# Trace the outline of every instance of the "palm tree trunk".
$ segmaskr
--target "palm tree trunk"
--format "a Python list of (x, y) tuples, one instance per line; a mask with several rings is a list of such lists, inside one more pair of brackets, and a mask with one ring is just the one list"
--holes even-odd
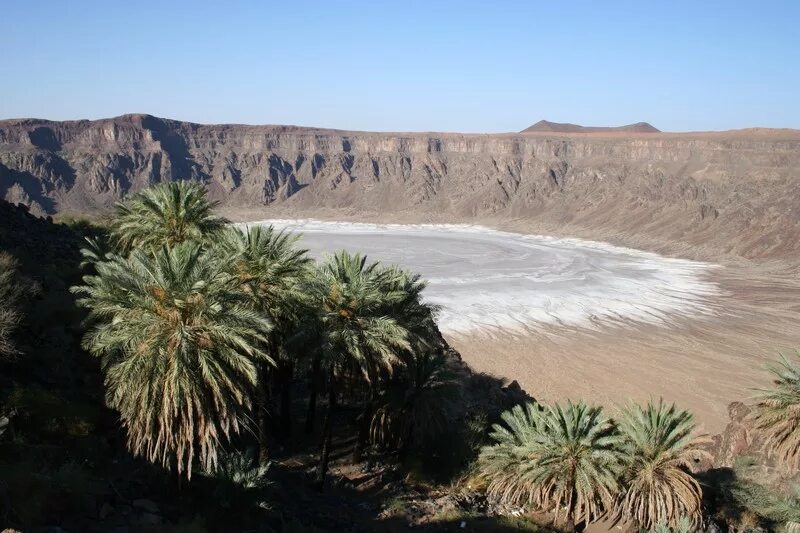
[(305, 432), (308, 434), (312, 433), (314, 428), (317, 402), (318, 392), (320, 381), (321, 353), (317, 352), (314, 356), (312, 363), (312, 373), (310, 383), (310, 394), (305, 426)]
[(409, 454), (412, 445), (413, 427), (413, 423), (414, 422), (410, 423), (405, 437), (402, 441), (400, 445), (399, 452), (399, 457), (401, 461), (405, 461)]
[(270, 369), (269, 365), (265, 363), (261, 368), (259, 384), (259, 390), (257, 406), (257, 414), (258, 436), (259, 447), (258, 460), (260, 466), (265, 466), (269, 461), (269, 446), (268, 442), (269, 436), (269, 414), (270, 392)]
[(284, 438), (288, 438), (291, 434), (292, 391), (294, 370), (294, 364), (291, 360), (284, 363), (282, 371), (281, 405), (280, 422), (280, 427)]
[(372, 414), (372, 408), (374, 400), (374, 386), (370, 383), (362, 411), (358, 419), (359, 427), (357, 439), (353, 449), (352, 461), (355, 463), (361, 462), (365, 446), (369, 436), (369, 430)]
[[(574, 487), (570, 496), (566, 513), (566, 518), (565, 529), (566, 533), (574, 533), (576, 529), (574, 517), (575, 513), (575, 492)], [(573, 475), (573, 482), (574, 480), (574, 473)]]
[(323, 434), (323, 446), (316, 480), (318, 489), (321, 493), (324, 488), (325, 479), (328, 471), (332, 440), (332, 416), (336, 408), (335, 399), (335, 379), (333, 366), (331, 366), (328, 392), (329, 396), (328, 401), (328, 409), (324, 423)]

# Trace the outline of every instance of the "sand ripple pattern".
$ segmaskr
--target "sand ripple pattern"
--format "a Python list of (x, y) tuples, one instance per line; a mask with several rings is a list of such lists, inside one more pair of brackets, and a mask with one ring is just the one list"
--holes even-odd
[(311, 220), (266, 220), (249, 224), (272, 225), (305, 234), (301, 242), (317, 258), (341, 249), (366, 253), (371, 259), (398, 264), (422, 274), (429, 282), (426, 298), (442, 307), (439, 319), (440, 328), (446, 333), (493, 332), (510, 329), (523, 331), (556, 325), (597, 329), (608, 323), (668, 323), (671, 316), (700, 317), (715, 314), (711, 299), (719, 292), (718, 286), (708, 279), (707, 272), (715, 265), (663, 256), (591, 241), (509, 233), (471, 225), (413, 225), (330, 222)]

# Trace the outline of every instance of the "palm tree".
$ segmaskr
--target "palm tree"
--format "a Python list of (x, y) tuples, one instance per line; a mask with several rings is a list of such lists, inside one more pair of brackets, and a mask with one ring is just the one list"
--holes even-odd
[(295, 353), (299, 353), (301, 349), (309, 352), (310, 366), (308, 373), (309, 396), (305, 421), (305, 433), (309, 434), (313, 433), (316, 420), (317, 406), (319, 393), (323, 391), (325, 386), (325, 377), (323, 373), (324, 369), (325, 355), (322, 344), (322, 323), (320, 310), (316, 305), (317, 299), (313, 297), (313, 285), (312, 280), (317, 270), (312, 269), (306, 281), (307, 294), (311, 297), (301, 309), (302, 313), (298, 320), (299, 326), (291, 338), (289, 343)]
[(260, 350), (271, 327), (268, 319), (248, 306), (238, 284), (195, 243), (188, 242), (172, 248), (163, 247), (154, 254), (144, 250), (135, 250), (128, 259), (112, 254), (94, 264), (96, 275), (84, 276), (84, 285), (72, 289), (80, 295), (79, 304), (89, 309), (90, 328), (84, 338), (84, 347), (102, 360), (108, 405), (119, 411), (128, 435), (128, 445), (132, 452), (191, 477), (193, 459), (198, 458), (204, 470), (215, 470), (220, 443), (239, 431), (250, 406), (250, 398), (257, 381), (257, 366), (270, 358)]
[(661, 400), (658, 404), (648, 403), (645, 407), (633, 405), (623, 411), (619, 425), (623, 438), (623, 449), (625, 453), (625, 469), (622, 480), (624, 488), (619, 497), (617, 511), (621, 517), (632, 520), (640, 527), (648, 529), (660, 524), (677, 527), (682, 518), (689, 519), (694, 527), (701, 521), (702, 489), (689, 470), (697, 461), (711, 458), (709, 452), (703, 448), (711, 442), (705, 437), (693, 438), (695, 426), (690, 411), (680, 410), (673, 404), (667, 405)]
[(427, 352), (434, 348), (440, 349), (445, 346), (435, 322), (435, 317), (440, 307), (422, 302), (422, 294), (427, 285), (420, 275), (393, 265), (381, 268), (377, 278), (381, 285), (384, 292), (393, 294), (398, 297), (387, 299), (385, 314), (395, 318), (408, 330), (408, 338), (411, 348), (408, 353), (412, 355)]
[(740, 472), (741, 465), (736, 470), (732, 479), (733, 483), (728, 486), (722, 487), (725, 492), (724, 496), (728, 501), (735, 502), (737, 509), (754, 515), (762, 523), (770, 525), (777, 531), (783, 531), (787, 533), (800, 533), (800, 485), (790, 486), (788, 491), (778, 490), (776, 486), (770, 487), (754, 482), (746, 472)]
[(105, 260), (108, 254), (114, 253), (114, 247), (108, 240), (101, 237), (87, 237), (84, 237), (84, 247), (79, 250), (82, 257), (80, 267), (87, 273), (95, 263)]
[(201, 529), (217, 531), (257, 531), (272, 509), (272, 494), (275, 488), (270, 480), (271, 463), (259, 465), (256, 450), (243, 449), (236, 451), (221, 452), (216, 470), (201, 473), (209, 481), (200, 485), (199, 490), (193, 490), (192, 499), (198, 508), (206, 506), (216, 509)]
[(576, 522), (591, 522), (603, 514), (611, 505), (618, 488), (618, 479), (622, 458), (619, 436), (611, 422), (603, 418), (601, 408), (570, 402), (565, 405), (541, 406), (531, 403), (502, 413), (503, 425), (495, 424), (490, 435), (496, 444), (481, 449), (478, 466), (482, 475), (487, 479), (489, 496), (507, 504), (518, 505), (534, 505), (543, 510), (555, 513), (556, 523), (563, 509), (565, 516), (565, 530), (574, 532)]
[(410, 349), (407, 329), (402, 326), (396, 317), (388, 314), (392, 306), (400, 305), (407, 299), (407, 293), (388, 278), (390, 271), (381, 268), (378, 262), (367, 264), (366, 256), (340, 251), (322, 265), (314, 281), (315, 290), (322, 312), (325, 348), (335, 358), (342, 360), (351, 359), (357, 363), (367, 381), (374, 382), (380, 369), (391, 371), (394, 365), (403, 363), (398, 356), (398, 351)]
[[(377, 268), (375, 278), (382, 293), (393, 296), (386, 299), (384, 308), (380, 312), (385, 316), (391, 317), (405, 330), (409, 348), (396, 353), (404, 364), (388, 366), (389, 372), (383, 372), (385, 379), (390, 379), (397, 368), (401, 373), (393, 382), (395, 394), (404, 386), (410, 387), (403, 394), (407, 401), (399, 411), (394, 410), (394, 416), (387, 416), (391, 410), (383, 409), (384, 422), (399, 421), (398, 415), (401, 410), (407, 415), (423, 406), (415, 400), (420, 393), (438, 392), (443, 403), (439, 406), (443, 411), (453, 406), (447, 402), (446, 388), (435, 381), (444, 376), (444, 361), (432, 358), (434, 349), (442, 350), (443, 344), (434, 320), (438, 308), (422, 301), (422, 293), (427, 285), (420, 276), (395, 266)], [(359, 429), (353, 452), (353, 462), (359, 462), (364, 448), (369, 438), (374, 419), (373, 413), (378, 391), (371, 385), (360, 418)], [(403, 434), (396, 444), (402, 444), (402, 450), (406, 451), (411, 442), (413, 432)], [(422, 433), (433, 428), (420, 426)], [(406, 367), (409, 372), (401, 372)], [(393, 395), (385, 395), (388, 400)], [(409, 416), (402, 416), (408, 421)], [(413, 422), (408, 428), (413, 428)]]
[(143, 247), (157, 249), (164, 245), (172, 246), (191, 240), (201, 242), (222, 229), (226, 221), (213, 214), (212, 209), (216, 204), (208, 201), (205, 188), (199, 184), (185, 181), (163, 183), (135, 194), (127, 201), (116, 205), (116, 215), (111, 228), (112, 239), (122, 252), (126, 253), (135, 248)]
[[(312, 283), (313, 293), (320, 310), (321, 349), (328, 368), (329, 410), (325, 423), (323, 451), (318, 475), (320, 484), (324, 483), (330, 449), (331, 427), (331, 415), (336, 385), (336, 370), (338, 366), (353, 364), (357, 365), (371, 390), (364, 405), (369, 406), (370, 398), (381, 369), (391, 372), (394, 366), (403, 362), (398, 356), (399, 351), (410, 349), (407, 329), (402, 326), (396, 318), (385, 314), (391, 306), (400, 304), (408, 295), (395, 287), (386, 280), (387, 271), (380, 268), (378, 263), (367, 264), (366, 256), (354, 255), (342, 251), (329, 258), (320, 268)], [(369, 416), (362, 415), (362, 422), (369, 423)]]
[[(765, 437), (769, 452), (795, 471), (800, 470), (800, 364), (791, 361), (782, 354), (781, 361), (768, 367), (774, 378), (774, 387), (770, 389), (763, 389), (759, 391), (758, 402), (755, 407), (753, 416), (757, 429), (761, 431)], [(800, 351), (795, 354), (800, 358)]]
[(449, 421), (453, 419), (460, 405), (461, 389), (457, 371), (449, 366), (443, 355), (424, 352), (411, 357), (405, 368), (399, 369), (388, 383), (380, 398), (380, 403), (373, 416), (370, 430), (372, 439), (382, 445), (399, 447), (402, 453), (406, 453), (412, 444), (425, 442), (446, 430)]
[[(282, 387), (281, 420), (284, 432), (288, 432), (290, 423), (291, 385), (293, 375), (294, 359), (288, 352), (287, 340), (300, 326), (300, 319), (309, 303), (305, 285), (312, 261), (307, 255), (307, 250), (298, 248), (296, 244), (300, 236), (282, 231), (278, 231), (273, 227), (250, 226), (243, 231), (233, 228), (225, 229), (214, 249), (214, 254), (228, 272), (233, 275), (249, 298), (254, 309), (266, 315), (274, 326), (267, 338), (265, 349), (278, 364), (277, 374), (283, 379)], [(259, 462), (263, 465), (268, 461), (266, 412), (269, 394), (269, 379), (268, 372), (271, 366), (264, 364), (261, 369), (258, 413), (259, 443)]]

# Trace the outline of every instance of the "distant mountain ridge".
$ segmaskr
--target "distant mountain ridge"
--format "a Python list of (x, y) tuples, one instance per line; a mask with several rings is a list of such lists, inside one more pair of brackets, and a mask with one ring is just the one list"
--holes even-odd
[(660, 130), (646, 122), (642, 122), (616, 127), (598, 127), (584, 126), (568, 123), (557, 123), (544, 120), (540, 121), (521, 131), (521, 133), (541, 132), (560, 133), (587, 133), (610, 132), (652, 133), (660, 133)]
[(137, 114), (92, 121), (0, 120), (0, 199), (29, 205), (32, 213), (103, 212), (128, 195), (159, 182), (186, 179), (202, 183), (229, 217), (282, 218), (354, 218), (377, 221), (434, 222), (478, 222), (536, 232), (592, 238), (703, 259), (719, 257), (720, 252), (753, 257), (783, 257), (800, 263), (800, 130), (750, 129), (724, 132), (646, 133), (615, 130), (597, 133), (540, 132), (491, 134), (358, 132), (276, 125), (205, 125)]

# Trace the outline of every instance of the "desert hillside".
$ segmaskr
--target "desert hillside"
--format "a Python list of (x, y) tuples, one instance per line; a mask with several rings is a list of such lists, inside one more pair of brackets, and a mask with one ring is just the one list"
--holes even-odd
[(202, 125), (142, 115), (127, 115), (107, 120), (58, 122), (30, 119), (0, 121), (0, 198), (29, 204), (34, 212), (97, 211), (106, 209), (126, 194), (160, 181), (188, 178), (203, 181), (227, 213), (250, 213), (254, 216), (283, 213), (416, 221), (487, 221), (516, 229), (601, 238), (635, 246), (672, 251), (694, 257), (717, 258), (723, 255), (793, 259), (800, 253), (800, 130), (754, 130), (681, 134), (623, 130), (590, 132), (537, 131), (517, 134), (389, 133), (352, 132), (285, 126)]

